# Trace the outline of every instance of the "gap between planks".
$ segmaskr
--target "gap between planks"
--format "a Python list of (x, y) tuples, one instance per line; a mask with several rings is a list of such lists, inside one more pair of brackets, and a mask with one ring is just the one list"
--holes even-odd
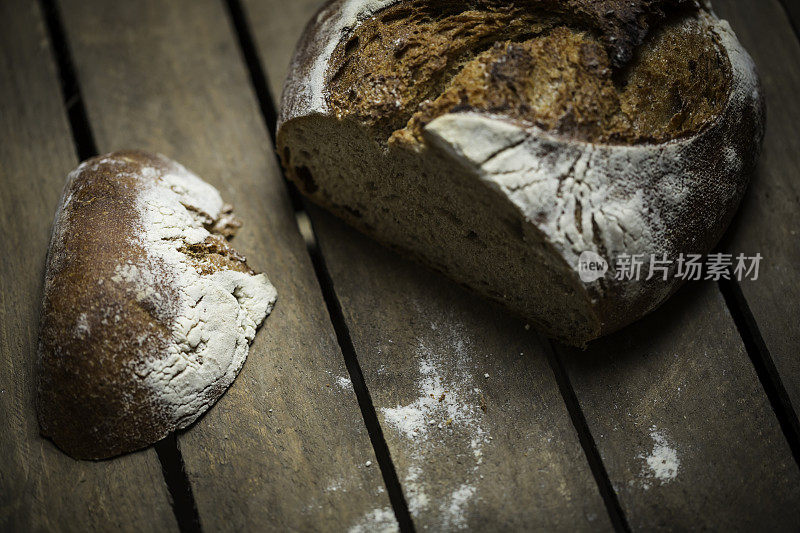
[(631, 529), (613, 486), (579, 402), (562, 362), (555, 348), (554, 341), (543, 339), (542, 343), (547, 353), (548, 362), (555, 377), (560, 392), (596, 483), (612, 524), (617, 532), (630, 532)]
[[(310, 242), (309, 251), (346, 364), (355, 388), (361, 410), (399, 523), (404, 529), (413, 527), (405, 500), (357, 360), (350, 336), (322, 256)], [(735, 282), (720, 282), (720, 289), (796, 460), (800, 465), (800, 433), (797, 416), (790, 402), (744, 296)], [(68, 113), (76, 150), (80, 161), (98, 154), (58, 12), (52, 0), (40, 0), (46, 19), (61, 80), (63, 100)], [(571, 385), (557, 356), (553, 351), (550, 361), (563, 397), (615, 527), (626, 531), (628, 527), (588, 429), (577, 401), (570, 402)], [(172, 435), (155, 446), (164, 470), (165, 481), (173, 498), (173, 509), (182, 531), (199, 531), (199, 519), (176, 439)], [(277, 115), (275, 103), (269, 90), (266, 76), (261, 66), (244, 13), (238, 0), (225, 0), (226, 6), (236, 30), (236, 36), (252, 82), (262, 114), (274, 146)], [(303, 211), (303, 201), (294, 187), (288, 183), (293, 206), (300, 216)], [(796, 31), (795, 21), (789, 16)]]
[[(45, 20), (61, 84), (62, 97), (67, 113), (74, 145), (79, 161), (83, 161), (99, 154), (81, 93), (63, 24), (58, 8), (53, 0), (40, 0), (40, 4)], [(180, 532), (187, 533), (201, 531), (199, 516), (180, 450), (174, 432), (153, 446), (161, 464), (163, 477), (172, 501), (172, 507)]]
[(732, 318), (743, 341), (744, 345), (790, 448), (795, 461), (800, 468), (800, 422), (778, 372), (772, 357), (759, 329), (757, 322), (738, 283), (731, 275), (731, 279), (720, 279), (718, 285)]
[[(347, 368), (368, 433), (400, 531), (413, 532), (414, 526), (407, 503), (368, 389), (366, 385), (349, 331), (324, 258), (316, 244), (316, 237), (305, 210), (305, 202), (294, 185), (286, 179), (282, 169), (279, 170), (288, 189), (300, 232), (304, 238), (332, 325)], [(239, 0), (223, 0), (232, 22), (240, 50), (274, 150), (276, 146), (277, 107), (269, 88), (267, 76), (261, 64), (245, 14)]]

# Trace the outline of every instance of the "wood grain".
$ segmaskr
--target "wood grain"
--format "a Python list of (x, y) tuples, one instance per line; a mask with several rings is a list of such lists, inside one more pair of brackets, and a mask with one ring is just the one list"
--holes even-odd
[(623, 331), (592, 344), (588, 351), (559, 350), (619, 499), (634, 530), (723, 530), (727, 531), (790, 530), (800, 522), (800, 474), (742, 344), (724, 308), (724, 300), (713, 282), (687, 286), (655, 313)]
[[(310, 214), (347, 321), (362, 368), (417, 529), (426, 530), (452, 530), (460, 527), (561, 530), (603, 530), (611, 525), (537, 336), (499, 309), (467, 293), (440, 276), (404, 260), (315, 208)], [(258, 2), (244, 2), (272, 90), (280, 86), (292, 49), (274, 44), (275, 31), (294, 43), (319, 2), (304, 2), (304, 12), (295, 4), (289, 16), (270, 18), (275, 6)]]
[[(613, 337), (596, 343), (587, 353), (559, 351), (630, 524), (636, 529), (727, 526), (736, 530), (759, 524), (785, 528), (797, 519), (798, 470), (724, 303), (714, 284), (690, 286), (656, 314)], [(451, 301), (458, 298), (439, 289), (444, 282), (426, 282), (424, 274), (416, 274), (415, 283), (402, 282), (397, 258), (383, 259), (375, 245), (351, 244), (362, 239), (315, 214), (317, 232), (348, 319), (374, 400), (378, 406), (408, 403), (414, 397), (416, 375), (406, 375), (420, 361), (419, 339), (437, 338), (436, 351), (454, 351), (454, 344), (424, 330), (431, 322), (470, 323)], [(267, 42), (273, 30), (262, 3), (246, 2), (258, 41)], [(501, 341), (480, 346), (491, 353), (514, 353), (526, 334), (509, 329)], [(287, 59), (261, 44), (259, 48), (271, 79), (283, 72)], [(508, 405), (519, 408), (532, 402), (520, 402), (507, 378), (501, 395), (508, 395)], [(398, 442), (389, 442), (397, 464), (402, 466), (414, 452), (398, 452)], [(485, 323), (476, 321), (467, 333), (484, 335)], [(671, 460), (674, 450), (678, 464), (674, 477), (663, 460)], [(500, 329), (514, 321), (497, 316)], [(372, 362), (390, 347), (391, 357)], [(385, 372), (394, 369), (388, 377), (381, 378), (381, 363)], [(282, 32), (289, 22), (281, 19)], [(398, 326), (397, 320), (411, 325)]]
[(720, 15), (730, 21), (739, 38), (751, 54), (760, 72), (767, 102), (767, 128), (764, 148), (758, 169), (726, 245), (731, 252), (752, 255), (758, 252), (764, 257), (759, 280), (742, 282), (742, 288), (796, 412), (800, 409), (800, 274), (800, 126), (800, 68), (800, 45), (778, 1), (772, 0), (756, 3), (743, 1), (715, 0), (714, 5)]
[(157, 456), (152, 449), (102, 463), (74, 461), (39, 436), (34, 404), (35, 400), (38, 325), (45, 261), (52, 221), (67, 174), (77, 163), (44, 23), (36, 2), (13, 0), (0, 3), (0, 179), (0, 215), (3, 227), (0, 275), (0, 407), (4, 420), (0, 438), (0, 531), (167, 531), (177, 529)]
[(540, 340), (524, 324), (498, 307), (464, 291), (454, 283), (385, 249), (321, 210), (312, 207), (310, 213), (338, 295), (407, 500), (418, 529), (436, 531), (460, 529), (493, 530), (592, 531), (610, 529), (608, 517), (558, 389)]
[(255, 269), (266, 272), (279, 292), (277, 306), (257, 336), (241, 374), (223, 399), (179, 439), (204, 530), (341, 530), (359, 522), (368, 512), (389, 507), (379, 468), (365, 466), (376, 461), (352, 390), (347, 387), (347, 374), (324, 304), (270, 147), (267, 135), (223, 3), (213, 0), (184, 0), (169, 2), (141, 0), (110, 4), (102, 1), (64, 0), (61, 5), (90, 119), (101, 152), (128, 147), (158, 151), (181, 162), (220, 189), (245, 224), (234, 243)]

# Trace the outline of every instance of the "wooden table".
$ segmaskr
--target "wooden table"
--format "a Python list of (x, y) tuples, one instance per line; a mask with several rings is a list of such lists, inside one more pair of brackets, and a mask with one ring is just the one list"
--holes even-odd
[[(497, 307), (471, 295), (440, 276), (399, 257), (305, 203), (286, 187), (273, 152), (275, 105), (295, 41), (320, 0), (126, 0), (3, 0), (0, 4), (0, 215), (2, 219), (0, 298), (0, 405), (4, 419), (0, 440), (0, 530), (134, 531), (193, 530), (410, 530), (797, 530), (800, 526), (800, 431), (796, 411), (800, 404), (800, 58), (798, 9), (775, 0), (715, 0), (718, 13), (729, 20), (759, 66), (769, 103), (768, 132), (760, 166), (741, 212), (720, 249), (765, 256), (758, 282), (692, 283), (651, 316), (581, 352), (552, 344)], [(219, 188), (247, 223), (235, 241), (254, 267), (269, 274), (281, 301), (258, 334), (243, 372), (222, 400), (193, 426), (147, 450), (104, 462), (75, 462), (39, 436), (34, 407), (36, 341), (44, 262), (51, 222), (66, 174), (82, 158), (126, 147), (159, 151), (187, 165)]]

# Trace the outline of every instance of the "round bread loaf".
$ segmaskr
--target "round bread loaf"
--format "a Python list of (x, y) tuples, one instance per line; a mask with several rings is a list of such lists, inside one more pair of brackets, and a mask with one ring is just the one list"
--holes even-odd
[(164, 156), (128, 151), (90, 159), (71, 172), (56, 216), (48, 257), (41, 328), (38, 409), (41, 432), (71, 456), (81, 459), (101, 459), (139, 449), (164, 438), (169, 432), (188, 426), (213, 405), (231, 384), (244, 363), (256, 330), (274, 305), (277, 293), (264, 274), (256, 274), (226, 241), (240, 225), (215, 188)]
[[(548, 335), (578, 347), (634, 321), (660, 305), (679, 285), (674, 262), (666, 280), (660, 273), (648, 281), (650, 256), (676, 261), (683, 254), (709, 252), (721, 237), (742, 197), (757, 160), (764, 131), (764, 105), (757, 72), (726, 21), (719, 20), (707, 4), (678, 0), (530, 0), (526, 1), (336, 0), (326, 5), (308, 25), (296, 51), (284, 89), (276, 143), (288, 175), (307, 196), (371, 236), (422, 261), (523, 316)], [(607, 260), (612, 270), (602, 278), (582, 280), (577, 268), (584, 253)], [(616, 261), (643, 254), (642, 277), (615, 276)]]

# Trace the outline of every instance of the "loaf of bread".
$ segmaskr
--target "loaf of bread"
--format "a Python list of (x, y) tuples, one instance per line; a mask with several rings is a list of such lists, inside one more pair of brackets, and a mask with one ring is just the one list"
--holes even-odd
[(178, 164), (162, 156), (128, 150), (90, 159), (70, 174), (54, 224), (47, 264), (40, 341), (38, 412), (41, 432), (71, 456), (82, 459), (101, 459), (139, 449), (164, 438), (169, 432), (188, 426), (216, 402), (233, 381), (243, 365), (255, 333), (275, 303), (277, 293), (264, 274), (256, 274), (227, 242), (240, 225), (229, 206), (224, 204), (217, 190)]
[[(709, 5), (689, 0), (336, 0), (327, 4), (308, 25), (298, 46), (284, 88), (276, 142), (286, 173), (307, 196), (369, 235), (429, 265), (530, 320), (547, 335), (577, 346), (627, 325), (660, 305), (681, 284), (674, 267), (681, 253), (706, 253), (715, 246), (734, 214), (756, 164), (764, 131), (764, 102), (755, 66), (727, 23), (717, 18)], [(604, 278), (583, 281), (578, 271), (579, 258), (584, 254), (604, 259), (612, 269)], [(614, 275), (618, 259), (641, 255), (645, 261), (640, 278)], [(660, 274), (647, 281), (650, 256), (674, 261), (666, 281)]]

